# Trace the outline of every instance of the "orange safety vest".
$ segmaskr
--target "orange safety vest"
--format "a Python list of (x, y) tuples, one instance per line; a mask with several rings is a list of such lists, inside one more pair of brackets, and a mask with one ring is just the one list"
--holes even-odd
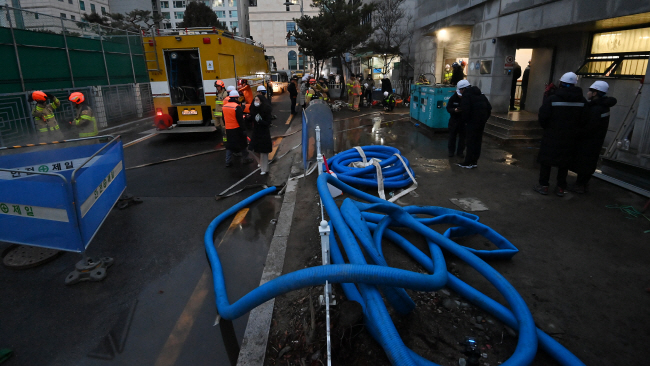
[(223, 107), (223, 116), (225, 124), (226, 129), (232, 129), (239, 128), (240, 126), (237, 120), (236, 115), (236, 108), (241, 107), (238, 103), (232, 102), (227, 102)]

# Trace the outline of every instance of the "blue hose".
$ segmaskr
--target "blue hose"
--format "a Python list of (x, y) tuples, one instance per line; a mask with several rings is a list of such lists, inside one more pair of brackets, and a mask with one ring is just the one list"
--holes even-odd
[[(395, 148), (387, 146), (365, 146), (361, 147), (369, 162), (372, 158), (381, 159), (382, 174), (385, 188), (390, 189), (395, 189), (404, 188), (409, 186), (413, 183), (400, 159), (394, 154), (400, 154), (399, 150)], [(371, 165), (364, 168), (355, 168), (347, 166), (351, 163), (361, 161), (361, 156), (356, 149), (350, 149), (334, 156), (328, 160), (330, 170), (334, 172), (341, 181), (351, 185), (367, 187), (377, 187), (377, 175), (375, 166)], [(406, 158), (402, 156), (411, 174), (415, 175)]]
[[(259, 192), (232, 207), (213, 220), (206, 231), (204, 239), (207, 255), (212, 267), (217, 310), (224, 319), (235, 319), (274, 297), (303, 287), (321, 285), (326, 281), (341, 284), (348, 299), (359, 302), (362, 306), (368, 330), (384, 349), (392, 365), (430, 366), (435, 364), (421, 357), (405, 346), (393, 324), (379, 289), (385, 294), (391, 305), (400, 312), (412, 310), (412, 301), (403, 290), (436, 291), (446, 285), (520, 333), (516, 351), (503, 365), (529, 365), (536, 354), (537, 344), (563, 365), (584, 365), (581, 361), (553, 339), (535, 327), (531, 314), (522, 298), (498, 272), (484, 262), (481, 258), (510, 258), (517, 252), (516, 248), (504, 238), (486, 226), (479, 223), (477, 216), (448, 209), (429, 207), (401, 207), (350, 187), (327, 173), (318, 177), (318, 189), (331, 221), (332, 233), (330, 238), (332, 265), (312, 267), (283, 275), (264, 284), (232, 304), (228, 300), (223, 272), (213, 240), (216, 227), (227, 218), (256, 200), (275, 191), (274, 186)], [(484, 295), (447, 272), (441, 249), (448, 251), (469, 264), (494, 284), (508, 302), (511, 310)], [(386, 238), (401, 247), (428, 271), (429, 275), (388, 267), (381, 248), (382, 238)], [(449, 238), (479, 233), (495, 244), (499, 249), (491, 251), (474, 251), (453, 242)], [(429, 257), (388, 227), (408, 227), (426, 238), (430, 253)], [(346, 199), (340, 210), (329, 193), (327, 183), (369, 204)], [(456, 225), (441, 235), (426, 225), (449, 223)], [(345, 264), (342, 253), (335, 238), (336, 232), (351, 264)], [(422, 214), (435, 216), (429, 219), (416, 216)], [(364, 252), (373, 264), (367, 265)], [(380, 212), (373, 214), (365, 211)]]

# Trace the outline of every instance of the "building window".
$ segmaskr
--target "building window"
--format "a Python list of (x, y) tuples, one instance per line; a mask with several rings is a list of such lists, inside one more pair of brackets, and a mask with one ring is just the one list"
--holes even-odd
[(94, 13), (96, 12), (95, 4), (92, 4), (91, 2), (91, 12)]
[(215, 12), (217, 16), (217, 18), (225, 18), (226, 16), (226, 12), (224, 11), (215, 11)]
[(60, 13), (60, 17), (63, 18), (67, 18), (66, 14), (64, 13)]
[(249, 7), (256, 7), (257, 5), (257, 0), (249, 0)]
[(174, 12), (174, 16), (176, 20), (177, 19), (182, 20), (184, 16), (184, 12)]
[(590, 53), (585, 61), (578, 71), (577, 75), (623, 78), (640, 78), (644, 76), (646, 72), (650, 55), (650, 27), (648, 28), (642, 28), (599, 33), (594, 34)]
[(58, 0), (59, 2), (63, 2), (65, 0)]
[(169, 8), (169, 1), (160, 1), (160, 5), (161, 9), (164, 8)]
[(73, 0), (68, 0), (68, 2), (69, 4), (73, 4)]
[(209, 7), (210, 7), (210, 5), (211, 1), (209, 0), (202, 0), (201, 2), (205, 5)]
[(38, 13), (34, 13), (35, 19), (39, 19), (39, 14)]
[(231, 7), (237, 7), (237, 0), (228, 0), (228, 5)]
[(214, 7), (223, 7), (224, 5), (224, 0), (214, 0)]
[(296, 26), (295, 22), (288, 22), (286, 23), (287, 35), (287, 45), (290, 46), (296, 46), (296, 44), (295, 37), (289, 34), (289, 32), (291, 32), (295, 30), (296, 28)]
[(229, 24), (231, 24), (231, 28), (234, 32), (235, 31), (238, 29), (238, 21), (234, 21)]
[(298, 68), (299, 70), (303, 70), (305, 69), (304, 66), (305, 57), (303, 53), (299, 53), (298, 58)]
[(165, 29), (171, 29), (172, 25), (171, 23), (165, 23), (163, 24), (164, 28)]
[(173, 7), (176, 8), (185, 8), (186, 6), (186, 2), (184, 1), (173, 1)]
[(170, 13), (168, 12), (162, 12), (161, 14), (163, 19), (170, 19)]
[(76, 19), (75, 15), (71, 15), (70, 19), (71, 17), (71, 20), (76, 20)]
[(85, 7), (85, 2), (83, 1), (79, 1), (80, 10), (86, 10)]
[(233, 10), (229, 11), (229, 17), (233, 18), (237, 18), (238, 16), (238, 15), (236, 10), (232, 11)]
[(101, 7), (101, 11), (102, 15), (106, 15), (106, 11), (105, 7)]
[(288, 66), (289, 70), (297, 70), (297, 56), (296, 52), (292, 50), (293, 51), (289, 51), (288, 56)]

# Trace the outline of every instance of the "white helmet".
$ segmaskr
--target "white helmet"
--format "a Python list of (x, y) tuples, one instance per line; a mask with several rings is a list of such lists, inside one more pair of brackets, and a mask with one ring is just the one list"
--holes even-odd
[(447, 64), (446, 63), (445, 68), (450, 68), (450, 66), (451, 65)]
[(238, 97), (240, 96), (238, 92), (239, 91), (233, 90), (231, 92), (230, 90), (229, 96), (232, 97)]
[(608, 92), (609, 86), (607, 82), (598, 80), (599, 81), (596, 81), (591, 85), (589, 89), (594, 89), (601, 92), (605, 94)]
[(261, 85), (257, 87), (257, 91), (259, 92), (260, 91), (266, 91), (266, 88), (263, 86)]
[(382, 94), (384, 94), (384, 97), (388, 97), (389, 93), (390, 92), (386, 91)]
[(458, 90), (471, 86), (471, 83), (470, 85), (469, 81), (462, 79), (464, 80), (460, 80), (457, 84), (457, 88)]
[(228, 86), (226, 89), (226, 91), (230, 92), (236, 89), (234, 86)]
[(575, 73), (571, 72), (568, 72), (564, 74), (560, 79), (561, 82), (574, 85), (577, 84), (577, 76)]

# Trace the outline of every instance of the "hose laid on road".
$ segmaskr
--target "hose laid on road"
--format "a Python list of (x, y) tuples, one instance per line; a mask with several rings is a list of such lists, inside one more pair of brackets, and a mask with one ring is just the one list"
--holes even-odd
[[(362, 306), (367, 328), (383, 348), (393, 365), (436, 365), (413, 352), (404, 345), (391, 319), (381, 295), (382, 291), (391, 305), (400, 313), (409, 312), (415, 306), (404, 290), (435, 291), (447, 286), (519, 332), (518, 343), (514, 353), (503, 365), (528, 365), (534, 360), (538, 345), (563, 365), (584, 365), (581, 361), (553, 339), (536, 328), (531, 314), (524, 301), (508, 281), (480, 258), (510, 258), (517, 252), (516, 248), (492, 229), (479, 223), (477, 216), (449, 209), (430, 207), (402, 207), (355, 189), (328, 174), (318, 177), (318, 190), (331, 221), (330, 245), (333, 264), (308, 268), (277, 277), (247, 294), (233, 304), (229, 303), (222, 269), (214, 244), (214, 231), (219, 224), (242, 208), (267, 194), (275, 192), (274, 186), (255, 194), (221, 214), (209, 225), (204, 238), (207, 254), (212, 267), (218, 313), (225, 319), (234, 319), (277, 296), (302, 287), (321, 285), (327, 281), (341, 284), (348, 299), (359, 302)], [(509, 305), (509, 309), (486, 296), (447, 272), (441, 248), (469, 264), (495, 286)], [(425, 274), (387, 267), (381, 247), (383, 237), (400, 246), (431, 274)], [(492, 251), (473, 251), (452, 241), (450, 237), (474, 234), (481, 234), (500, 248)], [(426, 255), (412, 244), (388, 227), (407, 227), (423, 236), (428, 243), (430, 255)], [(329, 192), (328, 183), (348, 194), (368, 203), (346, 199), (339, 209)], [(442, 235), (427, 226), (442, 223), (450, 223), (456, 225)], [(336, 233), (350, 263), (343, 262), (343, 254), (335, 239)], [(421, 218), (414, 215), (424, 213), (434, 218)]]

